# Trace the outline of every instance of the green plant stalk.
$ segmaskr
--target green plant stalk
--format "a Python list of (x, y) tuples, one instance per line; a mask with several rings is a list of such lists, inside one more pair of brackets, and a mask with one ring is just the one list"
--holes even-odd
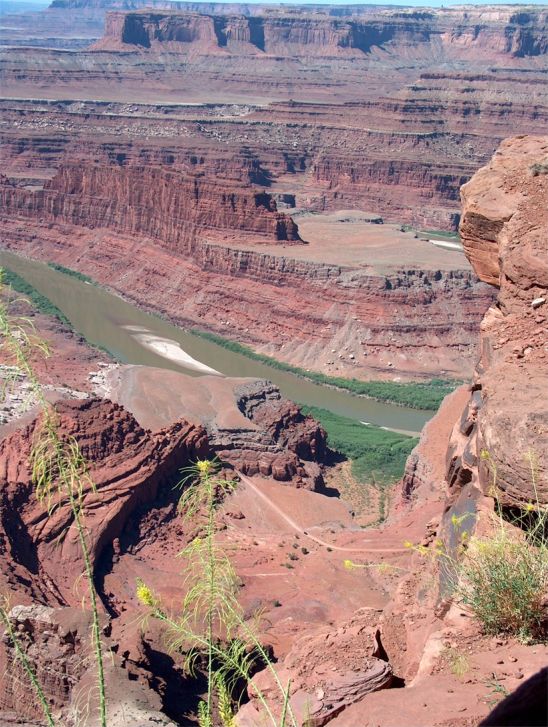
[[(195, 562), (192, 571), (204, 572), (205, 578), (191, 587), (184, 604), (183, 618), (177, 622), (161, 609), (159, 601), (145, 584), (138, 584), (137, 596), (140, 602), (152, 609), (152, 615), (162, 620), (177, 637), (172, 643), (172, 649), (189, 642), (195, 650), (202, 649), (208, 656), (208, 694), (220, 678), (224, 679), (229, 674), (242, 678), (248, 685), (251, 681), (251, 670), (256, 657), (251, 657), (252, 653), (258, 654), (270, 671), (285, 702), (286, 694), (265, 650), (256, 635), (243, 619), (233, 591), (233, 577), (230, 562), (226, 556), (217, 552), (215, 544), (215, 523), (216, 499), (218, 491), (229, 492), (235, 484), (211, 476), (216, 463), (206, 460), (196, 462), (196, 466), (183, 469), (189, 474), (180, 482), (181, 487), (198, 476), (198, 481), (189, 485), (180, 500), (180, 508), (184, 510), (186, 519), (192, 519), (203, 508), (207, 514), (204, 538), (197, 538), (182, 552)], [(225, 629), (229, 638), (235, 627), (244, 632), (244, 641), (234, 640), (225, 648), (216, 643), (214, 629), (215, 621)], [(188, 614), (192, 609), (194, 621), (202, 603), (205, 609), (205, 626), (203, 634), (199, 629), (193, 628)], [(264, 712), (274, 727), (280, 727), (261, 691), (255, 690)], [(293, 727), (297, 726), (289, 702), (284, 711), (291, 714)], [(208, 717), (208, 703), (204, 702), (204, 723)], [(255, 648), (245, 656), (245, 649), (251, 646)], [(215, 671), (215, 662), (219, 662), (219, 667)], [(239, 650), (238, 643), (244, 647), (243, 651)]]
[(47, 497), (48, 478), (52, 472), (57, 472), (64, 493), (69, 503), (76, 528), (84, 562), (84, 569), (87, 581), (92, 615), (92, 641), (97, 671), (99, 698), (99, 717), (101, 727), (107, 727), (106, 704), (106, 692), (103, 655), (100, 634), (100, 628), (97, 598), (94, 583), (94, 575), (82, 517), (82, 474), (80, 468), (80, 459), (77, 444), (73, 445), (68, 454), (59, 438), (54, 420), (46, 409), (46, 420), (44, 426), (47, 436), (45, 444), (55, 451), (55, 467), (48, 469), (47, 463), (39, 461), (40, 457), (40, 450), (35, 450), (35, 459), (33, 473), (39, 488), (39, 498)]
[[(99, 618), (92, 566), (84, 528), (81, 518), (81, 484), (78, 480), (79, 452), (74, 448), (66, 455), (57, 431), (41, 386), (25, 352), (25, 347), (35, 347), (47, 356), (48, 351), (47, 346), (40, 341), (33, 343), (22, 325), (15, 326), (16, 336), (4, 303), (0, 304), (0, 332), (6, 341), (8, 350), (14, 356), (17, 366), (27, 377), (45, 418), (44, 429), (46, 436), (45, 443), (51, 445), (55, 454), (58, 475), (62, 482), (68, 498), (75, 522), (82, 551), (92, 610), (92, 640), (97, 667), (99, 692), (100, 727), (107, 727), (106, 708), (106, 697), (103, 656), (100, 635)], [(36, 450), (31, 455), (33, 462), (33, 478), (39, 489), (43, 486), (42, 497), (37, 493), (38, 499), (50, 497), (52, 483), (47, 481), (52, 472), (44, 461), (40, 466), (35, 460)], [(3, 287), (3, 270), (0, 268), (0, 294)], [(75, 481), (77, 486), (77, 498), (74, 493)]]
[(288, 683), (287, 688), (284, 692), (284, 700), (282, 709), (280, 727), (285, 727), (287, 717), (287, 713), (289, 704), (290, 692), (291, 681), (289, 679)]
[(100, 633), (100, 627), (96, 593), (94, 585), (93, 570), (86, 541), (84, 529), (80, 516), (80, 512), (74, 501), (74, 497), (70, 495), (71, 506), (74, 516), (84, 560), (86, 576), (88, 583), (92, 614), (92, 641), (96, 660), (99, 695), (99, 715), (101, 727), (107, 727), (106, 692), (103, 655)]
[[(242, 668), (240, 663), (231, 657), (230, 653), (220, 648), (212, 640), (211, 642), (204, 636), (192, 632), (190, 635), (199, 645), (205, 648), (211, 648), (212, 655), (229, 666), (242, 678), (249, 683), (249, 675), (246, 670)], [(180, 624), (171, 618), (159, 608), (155, 607), (152, 612), (153, 616), (167, 625), (172, 630), (179, 634), (181, 630)], [(276, 720), (261, 691), (256, 689), (257, 697), (264, 708), (274, 727), (278, 727)], [(294, 727), (297, 727), (295, 723)]]
[[(225, 606), (228, 612), (230, 613), (238, 620), (238, 624), (249, 640), (257, 650), (276, 683), (279, 689), (281, 694), (286, 694), (286, 689), (282, 684), (276, 671), (261, 643), (254, 632), (239, 615), (235, 611), (233, 605), (229, 601), (225, 601)], [(286, 713), (288, 712), (292, 719), (294, 727), (297, 727), (295, 717), (289, 702), (286, 708)], [(268, 710), (270, 715), (270, 710)]]
[(208, 503), (208, 524), (207, 537), (208, 559), (209, 593), (210, 592), (209, 606), (207, 616), (208, 665), (208, 682), (207, 707), (210, 718), (212, 717), (213, 671), (213, 652), (212, 648), (213, 642), (213, 599), (215, 584), (215, 555), (213, 549), (214, 515), (214, 504), (213, 500), (211, 479), (208, 475), (206, 478)]
[(29, 679), (32, 687), (35, 692), (47, 722), (48, 727), (55, 727), (55, 723), (48, 703), (44, 693), (28, 658), (21, 647), (18, 637), (14, 631), (9, 617), (4, 608), (0, 606), (0, 619), (4, 625), (13, 644), (15, 649), (16, 655)]

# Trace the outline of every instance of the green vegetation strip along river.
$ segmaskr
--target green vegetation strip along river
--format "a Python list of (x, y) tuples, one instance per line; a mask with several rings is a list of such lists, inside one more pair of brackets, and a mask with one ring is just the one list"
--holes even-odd
[(352, 420), (411, 433), (417, 433), (431, 416), (433, 412), (371, 399), (302, 378), (284, 367), (278, 368), (241, 352), (232, 350), (213, 341), (176, 327), (159, 317), (146, 313), (118, 296), (108, 292), (80, 274), (67, 274), (44, 264), (19, 257), (11, 253), (0, 251), (0, 265), (16, 273), (53, 304), (70, 322), (72, 326), (92, 344), (108, 350), (120, 361), (171, 369), (193, 375), (204, 375), (180, 358), (176, 361), (161, 354), (161, 347), (152, 348), (142, 344), (144, 338), (166, 342), (163, 348), (183, 352), (193, 359), (195, 364), (208, 366), (226, 376), (267, 378), (275, 383), (286, 397), (313, 407), (324, 409)]
[(382, 381), (363, 381), (341, 377), (336, 377), (305, 369), (280, 361), (269, 356), (254, 352), (250, 347), (214, 334), (193, 329), (192, 332), (229, 350), (241, 354), (279, 370), (286, 371), (319, 384), (349, 391), (354, 395), (372, 398), (418, 409), (433, 411), (437, 409), (445, 396), (457, 387), (457, 382), (441, 379), (434, 379), (423, 382), (402, 383)]
[(341, 453), (352, 462), (352, 474), (360, 483), (373, 483), (382, 486), (393, 482), (401, 477), (408, 456), (418, 442), (418, 438), (413, 438), (372, 426), (366, 427), (355, 421), (320, 408), (302, 405), (303, 412), (310, 414), (321, 423), (328, 435), (329, 446)]

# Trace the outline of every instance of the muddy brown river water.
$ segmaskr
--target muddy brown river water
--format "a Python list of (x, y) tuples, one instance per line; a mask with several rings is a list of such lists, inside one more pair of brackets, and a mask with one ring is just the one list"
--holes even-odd
[(305, 380), (293, 374), (275, 369), (178, 328), (158, 317), (147, 313), (102, 288), (57, 271), (42, 263), (25, 259), (4, 251), (0, 251), (0, 264), (16, 272), (57, 306), (88, 341), (106, 349), (122, 362), (162, 367), (197, 376), (213, 372), (227, 376), (267, 378), (276, 384), (285, 396), (300, 403), (323, 408), (358, 421), (409, 433), (417, 433), (433, 413), (368, 399)]

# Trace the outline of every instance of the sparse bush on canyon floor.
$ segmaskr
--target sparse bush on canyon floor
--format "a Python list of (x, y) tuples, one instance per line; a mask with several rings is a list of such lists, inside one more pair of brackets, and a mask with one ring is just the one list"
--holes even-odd
[(440, 654), (442, 660), (449, 668), (452, 674), (461, 679), (470, 669), (470, 665), (467, 656), (456, 647), (445, 647)]
[(363, 381), (341, 377), (329, 376), (320, 372), (310, 371), (253, 351), (250, 347), (209, 332), (193, 329), (192, 333), (234, 352), (258, 361), (273, 368), (291, 373), (319, 384), (349, 391), (355, 395), (371, 398), (417, 409), (433, 411), (437, 409), (445, 396), (453, 391), (461, 382), (442, 379), (432, 379), (427, 381), (402, 383), (383, 381)]
[(540, 163), (536, 163), (531, 166), (531, 172), (533, 176), (543, 175), (544, 174), (548, 174), (548, 160)]
[(548, 591), (548, 549), (546, 541), (536, 546), (520, 535), (513, 533), (502, 526), (492, 538), (471, 538), (466, 555), (460, 568), (460, 582), (458, 593), (461, 602), (473, 612), (487, 634), (510, 633), (526, 642), (544, 638), (546, 634), (544, 600)]

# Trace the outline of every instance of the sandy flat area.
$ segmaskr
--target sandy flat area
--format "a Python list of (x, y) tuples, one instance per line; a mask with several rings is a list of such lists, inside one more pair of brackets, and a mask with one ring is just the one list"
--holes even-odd
[(321, 263), (361, 268), (382, 274), (391, 270), (409, 267), (428, 270), (470, 269), (463, 251), (437, 246), (430, 241), (415, 238), (413, 232), (402, 232), (398, 224), (374, 224), (365, 220), (373, 214), (356, 210), (348, 211), (342, 210), (335, 213), (296, 215), (294, 220), (298, 225), (301, 238), (308, 244), (300, 245), (279, 243), (256, 246), (230, 240), (221, 243), (233, 248), (254, 250), (273, 255)]

